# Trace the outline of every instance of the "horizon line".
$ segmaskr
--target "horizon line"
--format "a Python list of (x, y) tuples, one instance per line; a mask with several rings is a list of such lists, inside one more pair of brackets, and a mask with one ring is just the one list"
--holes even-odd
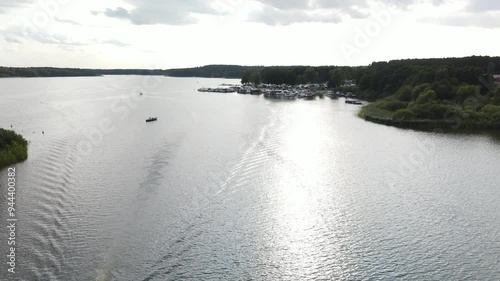
[(250, 67), (304, 67), (333, 67), (331, 66), (340, 67), (358, 67), (369, 66), (374, 63), (387, 62), (397, 61), (412, 60), (427, 60), (450, 59), (459, 59), (477, 57), (481, 57), (500, 58), (500, 55), (496, 56), (484, 55), (468, 55), (470, 56), (456, 57), (438, 57), (416, 58), (410, 58), (398, 59), (386, 60), (374, 61), (369, 64), (359, 65), (327, 65), (329, 64), (321, 65), (302, 65), (298, 64), (282, 65), (255, 65), (233, 64), (210, 64), (195, 66), (178, 67), (168, 68), (103, 68), (81, 67), (48, 66), (10, 66), (0, 65), (1, 68), (43, 68), (66, 69), (72, 69), (95, 70), (154, 70), (158, 71), (160, 70), (164, 71), (166, 70), (185, 69), (198, 68), (210, 66), (227, 66)]

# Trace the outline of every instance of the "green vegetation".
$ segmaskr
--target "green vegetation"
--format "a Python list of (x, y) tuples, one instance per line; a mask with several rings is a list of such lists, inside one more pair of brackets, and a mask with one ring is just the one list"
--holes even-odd
[(0, 67), (0, 78), (5, 77), (73, 77), (90, 76), (113, 75), (165, 75), (165, 70), (155, 70), (133, 69), (109, 69), (105, 70), (101, 69), (89, 69), (67, 68), (36, 67), (23, 68), (5, 67)]
[(14, 131), (6, 130), (0, 128), (0, 168), (19, 162), (26, 160), (28, 156), (28, 144), (26, 140), (21, 136), (15, 133)]
[(500, 129), (500, 88), (493, 78), (493, 74), (500, 72), (500, 58), (476, 57), (458, 59), (414, 60), (395, 61), (386, 63), (375, 63), (358, 72), (359, 96), (369, 100), (377, 100), (364, 108), (359, 115), (367, 120), (379, 123), (401, 127), (420, 128), (441, 128)]
[(365, 67), (360, 68), (355, 73), (355, 79), (359, 87), (359, 95), (363, 98), (367, 100), (373, 101), (393, 95), (405, 85), (413, 87), (421, 86), (418, 92), (426, 88), (425, 84), (430, 84), (436, 93), (438, 99), (453, 99), (455, 93), (456, 87), (463, 85), (474, 85), (483, 84), (478, 80), (478, 76), (488, 73), (500, 73), (500, 57), (472, 56), (474, 57), (457, 58), (427, 59), (398, 60), (386, 62), (377, 62)]
[(253, 66), (224, 65), (207, 65), (207, 66), (192, 68), (174, 69), (166, 70), (165, 75), (176, 77), (195, 77), (218, 78), (234, 78), (239, 79), (243, 77), (246, 72), (252, 72), (259, 71), (263, 67)]
[(242, 78), (246, 71), (258, 71), (263, 67), (249, 66), (225, 65), (209, 65), (202, 67), (164, 70), (158, 69), (151, 70), (145, 69), (90, 69), (68, 68), (34, 67), (25, 68), (5, 67), (0, 67), (0, 77), (67, 77), (90, 76), (113, 75), (165, 75), (175, 77), (196, 77), (219, 78)]
[(347, 67), (331, 66), (309, 67), (305, 66), (267, 67), (257, 70), (248, 71), (243, 75), (242, 83), (248, 83), (287, 84), (292, 85), (310, 83), (327, 83), (328, 87), (338, 91), (355, 93), (359, 98), (374, 102), (360, 111), (360, 116), (370, 121), (401, 127), (422, 128), (500, 128), (500, 114), (498, 110), (500, 106), (500, 92), (498, 84), (494, 83), (493, 74), (500, 73), (500, 57), (473, 56), (462, 58), (425, 59), (398, 60), (385, 62), (375, 62), (368, 66), (360, 67)]
[(359, 71), (360, 67), (349, 67), (327, 66), (312, 67), (310, 66), (273, 66), (271, 67), (264, 67), (249, 69), (242, 75), (242, 84), (252, 83), (253, 84), (258, 84), (262, 83), (279, 85), (284, 84), (291, 85), (321, 83), (327, 83), (330, 88), (340, 88), (346, 80), (354, 80), (356, 71)]

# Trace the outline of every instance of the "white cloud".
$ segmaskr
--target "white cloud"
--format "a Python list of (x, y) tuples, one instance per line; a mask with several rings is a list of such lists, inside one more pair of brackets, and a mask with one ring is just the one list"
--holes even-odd
[(78, 25), (81, 24), (76, 21), (68, 19), (58, 18), (60, 17), (56, 17), (54, 18), (57, 22), (70, 24), (74, 25)]
[(481, 12), (496, 11), (500, 10), (500, 1), (496, 0), (479, 0), (473, 1), (475, 0), (469, 0), (469, 5), (465, 9), (469, 12), (475, 12), (479, 13)]
[(0, 15), (5, 14), (7, 14), (9, 10), (16, 8), (26, 7), (34, 2), (33, 0), (0, 0)]
[(423, 18), (422, 21), (425, 22), (431, 22), (443, 25), (458, 26), (466, 27), (470, 26), (488, 28), (500, 28), (500, 13), (484, 13), (480, 14), (476, 13), (463, 13), (465, 14), (451, 15), (447, 16), (438, 18)]
[(108, 16), (109, 17), (122, 18), (127, 19), (131, 18), (131, 15), (129, 11), (122, 7), (117, 7), (119, 8), (111, 9), (109, 8), (104, 11), (104, 15)]
[(15, 43), (18, 44), (22, 43), (22, 41), (13, 36), (9, 35), (5, 35), (7, 36), (4, 36), (4, 38), (7, 42), (11, 43)]
[(113, 45), (119, 47), (126, 47), (131, 45), (126, 43), (125, 43), (121, 41), (114, 39), (108, 39), (106, 40), (94, 40), (95, 43), (102, 44), (108, 44)]
[[(0, 54), (4, 64), (15, 65), (120, 68), (164, 68), (194, 66), (216, 63), (227, 64), (285, 65), (292, 64), (322, 65), (327, 64), (367, 64), (373, 61), (401, 58), (474, 55), (499, 55), (496, 48), (500, 43), (497, 35), (499, 26), (498, 16), (499, 4), (493, 1), (451, 0), (352, 0), (348, 1), (332, 0), (192, 0), (187, 1), (175, 0), (166, 1), (154, 0), (106, 0), (68, 1), (49, 17), (43, 25), (34, 24), (32, 28), (23, 27), (24, 19), (32, 22), (36, 15), (45, 12), (36, 2), (26, 0), (16, 1), (0, 0), (0, 7), (5, 13), (0, 15)], [(374, 12), (389, 9), (397, 11), (375, 36), (369, 36), (369, 43), (356, 54), (351, 62), (346, 61), (339, 47), (344, 41), (353, 44), (358, 29), (363, 31), (377, 23)]]
[(86, 44), (81, 42), (76, 41), (65, 35), (41, 30), (34, 32), (33, 30), (27, 29), (21, 26), (11, 26), (11, 27), (3, 31), (10, 39), (9, 43), (17, 40), (17, 44), (21, 42), (21, 38), (32, 40), (45, 44), (69, 45), (80, 46)]
[(500, 26), (500, 2), (496, 0), (482, 0), (478, 1), (468, 0), (466, 1), (445, 1), (446, 9), (435, 15), (431, 15), (423, 13), (421, 15), (426, 15), (418, 20), (422, 22), (428, 22), (443, 25), (467, 27), (499, 28)]
[(196, 23), (197, 21), (195, 14), (221, 14), (213, 6), (214, 1), (194, 0), (173, 0), (169, 1), (153, 0), (128, 0), (125, 2), (135, 8), (127, 9), (123, 7), (109, 8), (103, 12), (106, 16), (111, 17), (130, 20), (132, 23), (140, 25), (157, 24), (179, 25)]
[(262, 11), (252, 13), (250, 16), (250, 21), (260, 22), (264, 23), (268, 25), (289, 25), (295, 23), (307, 22), (338, 23), (342, 20), (340, 14), (336, 12), (324, 11), (308, 11), (296, 10), (286, 11), (268, 7), (264, 7)]
[(262, 4), (262, 9), (259, 11), (254, 11), (251, 15), (250, 19), (254, 21), (260, 21), (269, 25), (298, 23), (303, 22), (313, 22), (336, 23), (342, 22), (341, 16), (345, 15), (355, 19), (363, 19), (368, 17), (373, 6), (375, 5), (404, 10), (408, 9), (411, 5), (425, 3), (431, 3), (437, 6), (441, 5), (445, 0), (388, 0), (384, 1), (378, 0), (351, 0), (347, 1), (337, 0), (295, 0), (291, 1), (281, 0), (255, 0)]
[(22, 6), (35, 2), (32, 0), (0, 0), (0, 8), (13, 8)]

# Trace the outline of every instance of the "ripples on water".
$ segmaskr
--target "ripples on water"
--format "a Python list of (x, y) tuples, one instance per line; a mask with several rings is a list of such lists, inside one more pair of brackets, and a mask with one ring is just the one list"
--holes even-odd
[[(143, 77), (125, 77), (26, 79), (0, 79), (1, 88), (10, 90), (0, 94), (9, 103), (0, 103), (0, 127), (12, 124), (30, 140), (30, 159), (18, 165), (19, 249), (19, 273), (14, 280), (402, 280), (500, 280), (500, 242), (498, 174), (499, 142), (490, 136), (443, 135), (402, 130), (368, 123), (356, 117), (357, 107), (344, 104), (342, 100), (319, 99), (314, 101), (274, 101), (255, 96), (197, 93), (195, 88), (235, 82), (222, 80), (161, 78), (161, 86), (145, 93), (144, 101), (134, 103), (125, 119), (109, 109), (142, 82)], [(99, 139), (85, 158), (78, 151), (78, 144), (105, 118), (111, 120), (115, 130)], [(435, 146), (435, 152), (423, 155), (425, 162), (406, 172), (402, 166), (423, 141)], [(145, 124), (144, 119), (153, 115), (159, 117), (159, 123)], [(0, 175), (0, 184), (5, 183), (5, 175)]]

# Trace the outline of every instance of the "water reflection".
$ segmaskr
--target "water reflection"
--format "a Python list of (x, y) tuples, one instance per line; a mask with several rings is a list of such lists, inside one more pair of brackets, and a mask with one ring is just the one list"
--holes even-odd
[[(108, 106), (142, 80), (137, 77), (107, 77), (83, 79), (0, 80), (1, 98), (6, 97), (9, 102), (0, 104), (0, 122), (14, 124), (23, 132), (45, 128), (46, 135), (30, 134), (30, 159), (19, 166), (21, 187), (18, 199), (22, 221), (20, 280), (129, 280), (394, 280), (499, 279), (498, 256), (500, 249), (498, 216), (499, 182), (500, 135), (438, 134), (405, 130), (369, 123), (357, 118), (358, 107), (327, 98), (304, 101), (268, 100), (261, 96), (198, 93), (193, 86), (202, 80), (164, 78), (166, 83), (154, 93), (146, 93), (144, 101), (131, 109), (126, 119), (114, 118), (115, 130), (104, 137), (82, 161), (75, 162), (74, 147), (84, 137), (79, 130), (94, 128), (104, 118), (113, 118)], [(408, 158), (422, 139), (428, 139), (437, 147), (423, 163), (394, 181), (394, 187), (389, 187), (384, 176), (399, 170), (401, 161)], [(147, 127), (143, 119), (151, 115), (158, 115), (160, 122)], [(202, 86), (216, 86), (226, 81), (205, 79)], [(0, 184), (6, 181), (2, 172)]]
[[(316, 107), (305, 104), (300, 106), (288, 107), (282, 114), (283, 122), (281, 131), (276, 132), (280, 137), (280, 143), (279, 154), (282, 160), (274, 168), (276, 180), (272, 188), (274, 193), (271, 204), (272, 208), (268, 213), (276, 224), (273, 234), (273, 248), (272, 263), (279, 267), (279, 272), (286, 278), (297, 280), (329, 279), (333, 277), (346, 277), (349, 270), (341, 266), (331, 266), (335, 263), (348, 263), (343, 251), (338, 251), (336, 246), (341, 244), (338, 238), (341, 234), (342, 222), (335, 221), (340, 218), (335, 212), (342, 206), (332, 206), (334, 211), (325, 213), (325, 204), (334, 203), (328, 199), (331, 195), (328, 189), (333, 187), (328, 182), (332, 180), (332, 175), (331, 171), (337, 168), (333, 161), (325, 161), (325, 147), (332, 141), (325, 134), (325, 129), (333, 128), (327, 124), (333, 120), (324, 116), (320, 106)], [(335, 153), (330, 156), (335, 158)]]

